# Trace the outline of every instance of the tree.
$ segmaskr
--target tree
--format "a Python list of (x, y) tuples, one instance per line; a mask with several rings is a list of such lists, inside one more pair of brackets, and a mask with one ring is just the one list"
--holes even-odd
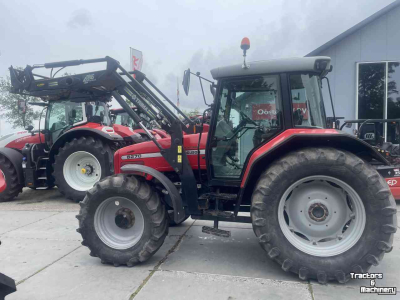
[(30, 96), (15, 94), (10, 93), (11, 83), (10, 76), (0, 77), (0, 117), (5, 118), (7, 122), (11, 124), (13, 128), (22, 127), (28, 126), (33, 124), (33, 121), (38, 120), (41, 112), (35, 111), (30, 105), (26, 105), (26, 109), (25, 114), (19, 113), (18, 106), (18, 101), (24, 101), (26, 104), (31, 101), (33, 102), (38, 101), (38, 98)]

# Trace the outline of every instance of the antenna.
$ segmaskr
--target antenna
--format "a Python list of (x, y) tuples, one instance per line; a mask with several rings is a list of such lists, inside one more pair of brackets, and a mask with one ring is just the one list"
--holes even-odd
[(251, 66), (246, 63), (246, 52), (250, 47), (250, 43), (249, 38), (245, 37), (244, 37), (241, 42), (241, 46), (240, 47), (243, 51), (244, 62), (243, 63), (242, 67), (243, 69), (247, 69)]

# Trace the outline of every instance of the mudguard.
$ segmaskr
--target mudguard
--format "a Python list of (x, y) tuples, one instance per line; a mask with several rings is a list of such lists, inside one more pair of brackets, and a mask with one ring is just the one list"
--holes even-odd
[(19, 183), (24, 185), (25, 182), (23, 172), (22, 165), (22, 161), (23, 155), (18, 151), (14, 149), (10, 148), (0, 148), (0, 154), (4, 155), (13, 165), (17, 173)]
[(87, 136), (97, 137), (103, 140), (110, 142), (119, 142), (123, 141), (123, 138), (117, 134), (114, 133), (110, 134), (107, 133), (97, 129), (82, 127), (84, 128), (80, 128), (72, 129), (66, 132), (58, 138), (52, 146), (50, 150), (51, 154), (58, 150), (60, 146), (62, 146), (65, 142), (74, 138), (78, 138), (82, 136), (89, 137)]
[(173, 183), (165, 175), (158, 171), (150, 167), (134, 164), (128, 164), (121, 167), (121, 171), (125, 173), (130, 172), (139, 172), (148, 174), (154, 177), (161, 182), (161, 183), (166, 189), (171, 199), (174, 210), (174, 222), (178, 223), (182, 222), (186, 216), (185, 217), (185, 212), (183, 206), (182, 199), (177, 189)]
[(285, 131), (257, 149), (252, 153), (248, 159), (248, 163), (241, 182), (241, 199), (248, 197), (252, 193), (254, 186), (263, 170), (270, 164), (284, 155), (295, 150), (308, 147), (332, 147), (338, 149), (342, 149), (351, 152), (356, 155), (364, 158), (369, 157), (375, 159), (385, 166), (391, 165), (384, 157), (369, 144), (355, 137), (344, 132), (333, 129), (316, 129), (312, 130), (290, 129)]

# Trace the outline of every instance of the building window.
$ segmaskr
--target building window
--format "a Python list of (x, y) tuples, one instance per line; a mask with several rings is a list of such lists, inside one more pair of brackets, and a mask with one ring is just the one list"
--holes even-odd
[[(400, 86), (400, 62), (378, 62), (374, 63), (357, 63), (358, 86), (357, 119), (395, 119), (400, 118), (400, 96), (399, 92)], [(387, 142), (400, 143), (399, 138), (400, 134), (396, 129), (396, 125), (388, 123), (380, 126), (380, 132)]]

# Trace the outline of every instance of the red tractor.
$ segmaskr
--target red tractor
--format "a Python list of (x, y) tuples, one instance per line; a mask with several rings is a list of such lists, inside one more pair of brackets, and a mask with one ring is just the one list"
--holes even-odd
[[(208, 132), (202, 132), (203, 120), (193, 133), (169, 107), (179, 110), (143, 73), (135, 71), (135, 78), (128, 82), (121, 77), (130, 74), (113, 59), (108, 57), (88, 61), (63, 62), (68, 64), (107, 62), (107, 69), (91, 73), (93, 79), (87, 87), (79, 83), (85, 75), (73, 75), (71, 80), (77, 84), (65, 88), (69, 91), (103, 92), (111, 94), (134, 121), (145, 131), (150, 141), (121, 148), (114, 155), (114, 175), (103, 179), (87, 192), (77, 216), (83, 245), (90, 248), (92, 256), (99, 257), (103, 263), (132, 266), (148, 259), (161, 247), (168, 232), (168, 210), (173, 210), (175, 222), (180, 222), (189, 216), (197, 220), (214, 221), (214, 227), (203, 226), (203, 232), (221, 236), (229, 236), (230, 232), (218, 228), (219, 221), (251, 223), (261, 246), (270, 258), (276, 261), (284, 271), (296, 273), (303, 280), (315, 278), (323, 284), (333, 279), (343, 283), (350, 279), (350, 272), (364, 273), (373, 265), (378, 265), (385, 253), (391, 251), (394, 234), (397, 228), (396, 206), (388, 185), (376, 169), (387, 170), (392, 168), (384, 157), (368, 144), (339, 130), (326, 129), (326, 119), (320, 79), (330, 71), (330, 57), (309, 57), (253, 62), (212, 69), (212, 77), (217, 80), (214, 101), (209, 110), (211, 118)], [(170, 135), (166, 138), (156, 139), (144, 125), (136, 112), (126, 103), (125, 98), (151, 117)], [(162, 100), (154, 94), (153, 90), (157, 91)], [(247, 50), (246, 42), (241, 49)]]
[[(34, 131), (32, 125), (25, 130), (3, 136), (0, 140), (0, 201), (9, 201), (16, 197), (22, 190), (24, 186), (34, 189), (47, 189), (57, 185), (60, 192), (71, 200), (78, 202), (84, 198), (86, 191), (102, 178), (113, 174), (113, 155), (116, 150), (122, 147), (147, 140), (141, 129), (136, 133), (131, 127), (112, 124), (107, 103), (112, 99), (110, 95), (97, 95), (81, 93), (67, 93), (57, 96), (53, 95), (53, 89), (67, 82), (60, 82), (66, 78), (43, 78), (35, 80), (36, 75), (31, 72), (33, 68), (28, 66), (23, 72), (10, 68), (13, 89), (13, 93), (28, 93), (33, 96), (41, 97), (46, 102), (30, 103), (46, 108), (45, 128)], [(90, 75), (82, 80), (90, 80)], [(49, 63), (46, 67), (53, 68)], [(23, 76), (25, 81), (20, 81)]]

